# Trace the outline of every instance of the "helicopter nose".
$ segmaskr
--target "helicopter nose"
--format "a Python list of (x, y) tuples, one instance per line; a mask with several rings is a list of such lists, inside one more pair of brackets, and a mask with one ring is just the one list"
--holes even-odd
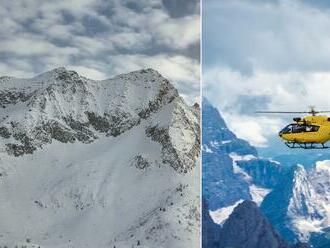
[(283, 133), (281, 132), (279, 132), (278, 136), (279, 134), (279, 137), (282, 137)]

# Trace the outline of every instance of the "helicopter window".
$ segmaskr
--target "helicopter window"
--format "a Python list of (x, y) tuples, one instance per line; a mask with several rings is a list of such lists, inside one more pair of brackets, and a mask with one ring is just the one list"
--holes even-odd
[(317, 132), (319, 130), (319, 126), (311, 125), (305, 125), (291, 124), (287, 126), (279, 133), (287, 134), (288, 133), (293, 133), (310, 132)]
[(306, 130), (306, 126), (302, 125), (292, 125), (292, 133), (298, 133), (305, 132)]
[(313, 128), (313, 126), (306, 126), (306, 130), (307, 132), (311, 132)]
[(311, 125), (307, 125), (306, 128), (306, 132), (317, 132), (319, 130), (319, 126)]
[(281, 133), (291, 133), (293, 128), (291, 127), (294, 125), (291, 124), (282, 129)]

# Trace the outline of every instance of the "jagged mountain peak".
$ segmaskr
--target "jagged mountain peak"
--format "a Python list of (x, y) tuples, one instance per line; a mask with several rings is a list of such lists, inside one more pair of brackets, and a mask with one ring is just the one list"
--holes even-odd
[[(328, 210), (330, 205), (330, 197), (329, 193), (330, 186), (328, 178), (328, 174), (327, 165), (320, 161), (313, 169), (306, 170), (305, 167), (299, 164), (291, 167), (283, 178), (284, 180), (282, 184), (278, 184), (271, 193), (267, 195), (262, 205), (263, 211), (269, 219), (281, 234), (291, 241), (299, 240), (305, 242), (310, 241), (311, 236), (315, 236), (322, 235), (323, 229), (329, 226)], [(313, 240), (311, 244), (318, 244)], [(274, 206), (274, 201), (277, 204)]]
[(0, 243), (12, 248), (28, 239), (42, 247), (130, 247), (137, 245), (143, 247), (197, 247), (199, 238), (199, 194), (198, 171), (193, 169), (198, 165), (200, 146), (199, 118), (194, 109), (186, 104), (171, 83), (157, 72), (151, 69), (142, 70), (120, 75), (111, 79), (98, 81), (85, 78), (74, 72), (61, 67), (29, 79), (13, 79), (0, 87), (0, 182), (5, 186), (0, 188), (0, 199), (6, 199), (0, 210)]
[(244, 201), (237, 206), (224, 224), (221, 230), (220, 235), (220, 240), (221, 242), (220, 247), (232, 247), (236, 248), (240, 247), (249, 248), (262, 248), (266, 247), (271, 248), (285, 248), (289, 246), (275, 231), (270, 224), (263, 215), (259, 209), (256, 203), (249, 201)]
[(89, 82), (89, 83), (94, 82), (101, 84), (101, 82), (111, 83), (114, 81), (119, 81), (123, 83), (131, 81), (139, 81), (144, 84), (149, 83), (154, 83), (154, 86), (158, 84), (162, 81), (166, 81), (170, 84), (168, 80), (162, 76), (159, 72), (151, 68), (142, 69), (126, 73), (123, 73), (116, 76), (115, 77), (102, 80), (96, 80), (85, 77), (80, 74), (74, 70), (67, 69), (66, 67), (58, 67), (51, 70), (44, 72), (33, 77), (27, 78), (19, 78), (8, 76), (0, 76), (0, 90), (12, 89), (16, 88), (20, 89), (25, 88), (43, 88), (48, 86), (52, 84), (59, 84), (63, 82), (67, 83), (80, 81)]
[(203, 98), (202, 106), (203, 140), (203, 149), (206, 150), (213, 151), (211, 150), (224, 152), (228, 154), (231, 153), (235, 153), (239, 155), (252, 155), (257, 156), (257, 150), (246, 141), (239, 138), (228, 128), (218, 109), (211, 104), (206, 98)]
[(146, 75), (150, 76), (148, 77), (153, 77), (158, 78), (163, 76), (156, 70), (152, 68), (146, 68), (144, 69), (137, 70), (127, 73), (123, 73), (116, 76), (116, 77), (121, 78), (134, 77), (132, 76), (142, 77)]
[(308, 173), (302, 165), (296, 165), (293, 169), (294, 171), (292, 189), (292, 194), (290, 198), (288, 209), (288, 217), (306, 216), (310, 216), (311, 220), (315, 219), (320, 218), (321, 214), (319, 211), (320, 210), (315, 202), (317, 195), (312, 184), (310, 182)]
[[(147, 136), (165, 147), (163, 151), (163, 160), (185, 172), (187, 168), (180, 168), (184, 165), (190, 168), (194, 167), (194, 161), (198, 155), (199, 137), (199, 122), (194, 110), (186, 104), (172, 84), (153, 69), (146, 69), (120, 75), (111, 79), (99, 81), (90, 80), (82, 77), (76, 72), (60, 67), (25, 81), (17, 80), (12, 82), (26, 86), (27, 90), (18, 87), (13, 90), (0, 90), (1, 99), (0, 104), (4, 107), (0, 113), (0, 136), (5, 139), (0, 142), (0, 147), (10, 154), (17, 156), (32, 153), (55, 140), (64, 143), (71, 143), (75, 142), (90, 143), (102, 135), (116, 137), (137, 126), (143, 125)], [(187, 139), (177, 139), (174, 135), (185, 135)], [(187, 148), (183, 141), (193, 142), (191, 147)]]
[[(223, 128), (223, 129), (227, 129), (227, 126), (225, 122), (217, 108), (215, 108), (207, 98), (203, 97), (202, 102), (202, 107), (203, 111), (208, 112), (210, 112), (210, 117), (211, 115), (214, 120), (214, 124), (215, 123)], [(206, 118), (205, 123), (207, 120)], [(207, 117), (206, 114), (205, 117)], [(207, 122), (206, 124), (208, 124)]]

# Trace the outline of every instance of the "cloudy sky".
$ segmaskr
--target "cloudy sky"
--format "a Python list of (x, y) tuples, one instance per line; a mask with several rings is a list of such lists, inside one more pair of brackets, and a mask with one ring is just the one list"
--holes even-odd
[(76, 70), (83, 75), (95, 79), (103, 79), (111, 77), (117, 74), (148, 67), (156, 69), (165, 76), (172, 80), (186, 99), (192, 102), (199, 97), (199, 0), (70, 0), (45, 1), (41, 0), (16, 0), (12, 1), (0, 0), (0, 75), (10, 75), (20, 77), (28, 77), (61, 66)]
[(277, 132), (290, 121), (293, 116), (270, 115), (258, 115), (253, 112), (259, 110), (306, 111), (310, 105), (316, 106), (319, 110), (330, 110), (330, 2), (322, 0), (265, 0), (204, 0), (203, 8), (203, 95), (219, 108), (230, 126), (238, 136), (247, 139), (253, 144), (260, 147), (268, 147), (277, 140)]

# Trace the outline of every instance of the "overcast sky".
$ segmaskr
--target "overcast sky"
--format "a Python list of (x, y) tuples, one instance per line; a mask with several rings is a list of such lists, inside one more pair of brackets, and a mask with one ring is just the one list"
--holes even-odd
[(0, 75), (9, 75), (21, 77), (28, 77), (61, 66), (76, 70), (81, 74), (93, 79), (103, 79), (115, 76), (117, 74), (148, 67), (154, 68), (173, 81), (185, 98), (191, 102), (195, 101), (199, 95), (199, 0), (193, 0), (59, 0), (55, 1), (33, 0), (0, 0)]
[(330, 110), (330, 1), (320, 0), (301, 1), (295, 0), (220, 0), (203, 0), (203, 94), (220, 109), (229, 125), (239, 137), (247, 139), (253, 144), (260, 147), (266, 147), (278, 139), (277, 134), (280, 129), (291, 121), (292, 117), (258, 115), (253, 112), (259, 110), (276, 110), (299, 111), (307, 110), (309, 105), (313, 105), (320, 109)]

